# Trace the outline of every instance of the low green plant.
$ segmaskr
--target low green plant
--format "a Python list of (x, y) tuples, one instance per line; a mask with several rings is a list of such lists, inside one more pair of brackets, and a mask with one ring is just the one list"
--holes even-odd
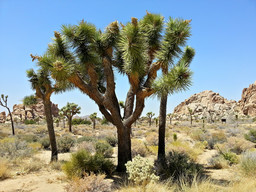
[(35, 135), (32, 135), (28, 134), (26, 135), (17, 135), (17, 138), (21, 140), (25, 141), (29, 143), (35, 142), (39, 141), (39, 137)]
[(25, 121), (24, 119), (24, 124), (28, 125), (31, 124), (36, 124), (37, 122), (35, 120), (31, 119), (30, 120), (26, 119)]
[(110, 144), (105, 141), (98, 141), (95, 145), (95, 147), (96, 153), (101, 154), (105, 157), (112, 157), (113, 153), (113, 149)]
[(154, 182), (159, 180), (159, 177), (155, 175), (153, 163), (151, 163), (148, 159), (144, 158), (139, 155), (137, 155), (132, 161), (128, 161), (126, 164), (127, 174), (129, 175), (128, 180), (134, 184), (137, 185), (141, 185), (145, 186), (146, 185), (152, 181)]
[(241, 157), (240, 167), (241, 167), (242, 172), (246, 175), (251, 176), (255, 176), (256, 172), (256, 151), (250, 152), (251, 151), (246, 151), (248, 152), (243, 153)]
[(70, 148), (74, 146), (75, 140), (75, 139), (70, 136), (63, 136), (65, 137), (61, 137), (57, 139), (57, 147), (59, 152), (64, 152), (62, 153), (69, 152), (70, 152)]
[(118, 142), (118, 141), (117, 137), (113, 136), (108, 136), (107, 135), (106, 140), (112, 147), (115, 147)]
[(90, 125), (91, 123), (91, 121), (84, 119), (78, 118), (80, 119), (72, 119), (72, 125), (76, 125), (83, 124)]
[(256, 130), (254, 129), (252, 129), (248, 132), (250, 133), (245, 134), (244, 137), (245, 139), (250, 141), (254, 143), (256, 143)]
[(100, 173), (104, 173), (108, 175), (111, 175), (114, 170), (115, 167), (112, 161), (105, 159), (103, 155), (102, 154), (98, 154), (92, 155), (88, 152), (84, 150), (81, 150), (77, 152), (73, 154), (72, 153), (71, 160), (64, 164), (63, 166), (63, 170), (68, 177), (69, 178), (79, 177), (83, 177), (86, 173), (90, 174), (92, 172), (96, 174)]
[(77, 143), (81, 143), (85, 141), (86, 142), (95, 142), (96, 140), (96, 138), (91, 136), (83, 136), (77, 139)]
[(202, 165), (198, 164), (193, 160), (185, 153), (175, 151), (171, 151), (166, 157), (166, 160), (165, 165), (156, 161), (157, 162), (155, 162), (158, 175), (161, 176), (161, 179), (166, 179), (171, 178), (174, 180), (178, 180), (182, 177), (186, 178), (189, 181), (194, 178), (195, 175), (199, 176), (199, 177), (203, 175), (204, 170)]
[(173, 136), (173, 140), (176, 141), (177, 141), (178, 138), (176, 133), (174, 133)]
[(40, 139), (39, 142), (40, 144), (41, 142), (42, 147), (45, 149), (49, 149), (50, 147), (50, 142), (49, 137), (44, 137)]

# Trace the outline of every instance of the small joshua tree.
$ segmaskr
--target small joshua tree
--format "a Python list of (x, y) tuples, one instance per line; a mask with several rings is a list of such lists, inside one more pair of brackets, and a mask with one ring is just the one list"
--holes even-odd
[(188, 111), (190, 116), (190, 121), (192, 127), (193, 116), (193, 112), (192, 109), (188, 107)]
[(97, 128), (96, 127), (96, 125), (97, 113), (96, 112), (92, 114), (91, 114), (89, 118), (90, 118), (93, 124), (93, 129)]
[(170, 126), (172, 122), (173, 115), (174, 114), (170, 113), (168, 114), (167, 115), (168, 119), (169, 117)]
[(0, 105), (4, 107), (8, 110), (10, 117), (12, 129), (12, 135), (15, 135), (14, 125), (12, 115), (10, 110), (8, 106), (7, 107), (7, 103), (8, 95), (4, 96), (4, 94), (2, 94), (0, 100)]
[(74, 103), (69, 103), (68, 101), (67, 105), (62, 108), (61, 111), (63, 114), (63, 115), (67, 117), (69, 126), (69, 132), (72, 132), (72, 119), (75, 114), (80, 114), (81, 107), (78, 107), (78, 105)]
[(148, 117), (149, 121), (149, 125), (150, 127), (152, 123), (152, 119), (155, 114), (153, 112), (149, 112), (145, 115)]

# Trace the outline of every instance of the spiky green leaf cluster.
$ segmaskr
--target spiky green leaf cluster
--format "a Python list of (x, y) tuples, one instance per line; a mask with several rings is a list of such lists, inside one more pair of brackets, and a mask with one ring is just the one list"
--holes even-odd
[(63, 115), (67, 117), (71, 117), (75, 115), (76, 114), (80, 114), (81, 106), (80, 108), (77, 104), (73, 103), (69, 103), (68, 101), (67, 105), (62, 108), (60, 109), (62, 110), (60, 110)]

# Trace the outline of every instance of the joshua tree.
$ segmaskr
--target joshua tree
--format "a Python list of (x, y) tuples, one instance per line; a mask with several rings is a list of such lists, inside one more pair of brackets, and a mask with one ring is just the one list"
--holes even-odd
[[(161, 90), (160, 95), (158, 92), (158, 97), (160, 98), (159, 121), (159, 133), (158, 156), (158, 161), (165, 163), (165, 138), (166, 120), (166, 116), (167, 98), (168, 94), (172, 94), (179, 91), (186, 90), (191, 84), (191, 78), (192, 72), (186, 73), (187, 77), (186, 78), (182, 78), (177, 81), (177, 74), (182, 73), (184, 69), (188, 68), (195, 54), (195, 52), (193, 48), (187, 46), (182, 54), (181, 47), (185, 45), (187, 39), (190, 35), (190, 28), (189, 24), (191, 20), (190, 21), (186, 20), (185, 21), (181, 20), (171, 20), (173, 21), (169, 24), (173, 27), (170, 28), (170, 35), (164, 37), (165, 41), (169, 43), (173, 53), (170, 57), (171, 64), (173, 64), (174, 59), (181, 56), (180, 60), (176, 63), (177, 71), (169, 71), (170, 65), (166, 64), (161, 66), (163, 75), (170, 73), (169, 78), (169, 82), (172, 89), (165, 89)], [(182, 34), (181, 36), (177, 36), (177, 34)]]
[(80, 114), (81, 107), (78, 107), (78, 105), (74, 103), (69, 103), (68, 101), (67, 105), (60, 109), (62, 110), (60, 110), (64, 116), (68, 119), (69, 131), (70, 132), (72, 132), (72, 119), (75, 114)]
[(174, 114), (171, 113), (167, 114), (168, 119), (169, 117), (169, 122), (171, 126), (172, 122), (173, 115)]
[(153, 112), (149, 112), (145, 115), (148, 117), (149, 126), (151, 126), (152, 122), (152, 119), (155, 114)]
[[(50, 79), (49, 71), (42, 68), (40, 68), (37, 73), (32, 69), (27, 71), (27, 75), (31, 84), (32, 88), (32, 89), (36, 91), (36, 96), (41, 99), (43, 100), (44, 107), (44, 111), (46, 118), (47, 125), (49, 136), (51, 148), (51, 161), (57, 161), (58, 159), (58, 154), (56, 140), (53, 122), (52, 111), (51, 106), (52, 104), (50, 99), (52, 94), (59, 91), (63, 90), (63, 88), (57, 86), (61, 86), (56, 84), (54, 84), (51, 78)], [(47, 61), (46, 57), (40, 57), (31, 55), (33, 61), (38, 58), (39, 63), (38, 61), (39, 66), (43, 63), (47, 63)]]
[(187, 107), (189, 113), (190, 119), (190, 123), (192, 127), (193, 115), (193, 110), (191, 108)]
[[(186, 34), (181, 31), (175, 30), (176, 26), (172, 23), (179, 23), (184, 27), (190, 24), (187, 20), (169, 18), (164, 29), (164, 18), (160, 15), (147, 13), (140, 21), (134, 18), (124, 26), (120, 27), (117, 21), (110, 24), (104, 32), (97, 30), (95, 26), (86, 22), (82, 21), (77, 25), (63, 25), (61, 33), (55, 32), (55, 37), (52, 44), (50, 44), (46, 53), (43, 57), (47, 57), (49, 62), (40, 64), (42, 68), (46, 68), (51, 71), (51, 76), (61, 84), (70, 83), (75, 87), (79, 88), (82, 92), (90, 97), (98, 106), (100, 111), (106, 118), (110, 122), (117, 128), (118, 142), (118, 171), (125, 171), (125, 163), (131, 159), (131, 126), (141, 114), (143, 110), (145, 99), (154, 94), (166, 90), (173, 89), (173, 85), (190, 77), (191, 71), (184, 65), (171, 65), (169, 72), (156, 80), (157, 73), (163, 65), (173, 64), (173, 57), (183, 50), (177, 48), (171, 41), (177, 40), (177, 44), (184, 44), (178, 39), (186, 39)], [(115, 89), (115, 68), (121, 73), (127, 76), (129, 81), (130, 87), (125, 102), (124, 117), (122, 117), (120, 108)], [(169, 40), (168, 37), (173, 35), (178, 38)]]
[(96, 127), (96, 125), (97, 113), (96, 112), (92, 114), (88, 117), (91, 119), (91, 120), (93, 124), (93, 129), (97, 128)]
[(12, 129), (12, 135), (15, 135), (14, 124), (11, 112), (7, 104), (8, 95), (4, 96), (4, 94), (2, 94), (0, 100), (0, 105), (6, 108), (7, 109), (10, 116), (11, 123)]
[[(23, 99), (23, 105), (26, 107), (31, 107), (32, 118), (34, 119), (35, 118), (34, 109), (35, 105), (37, 104), (37, 100), (35, 96), (36, 95), (31, 95), (29, 96), (25, 96)], [(25, 119), (27, 119), (27, 112), (25, 108)]]
[(157, 116), (155, 119), (154, 117), (156, 128), (158, 126), (159, 118)]

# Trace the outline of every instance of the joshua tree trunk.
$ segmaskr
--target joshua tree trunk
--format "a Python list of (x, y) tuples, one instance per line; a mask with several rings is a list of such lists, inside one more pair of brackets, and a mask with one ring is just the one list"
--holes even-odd
[(72, 117), (68, 117), (69, 131), (70, 132), (72, 132)]
[(65, 119), (63, 119), (63, 128), (65, 128)]
[(96, 120), (94, 118), (93, 123), (93, 129), (97, 128), (96, 127)]
[(12, 135), (15, 135), (14, 125), (12, 116), (11, 112), (9, 108), (7, 108), (7, 109), (9, 113), (11, 122), (12, 130)]
[(167, 95), (163, 95), (161, 98), (160, 103), (159, 120), (159, 135), (158, 152), (158, 161), (160, 162), (164, 162), (165, 160), (165, 138), (166, 120), (166, 113), (167, 99)]
[(44, 107), (45, 113), (47, 124), (47, 125), (49, 136), (51, 148), (51, 153), (52, 151), (51, 157), (51, 161), (57, 161), (58, 159), (58, 155), (56, 139), (54, 130), (52, 114), (51, 107), (51, 101), (49, 100), (44, 100)]

